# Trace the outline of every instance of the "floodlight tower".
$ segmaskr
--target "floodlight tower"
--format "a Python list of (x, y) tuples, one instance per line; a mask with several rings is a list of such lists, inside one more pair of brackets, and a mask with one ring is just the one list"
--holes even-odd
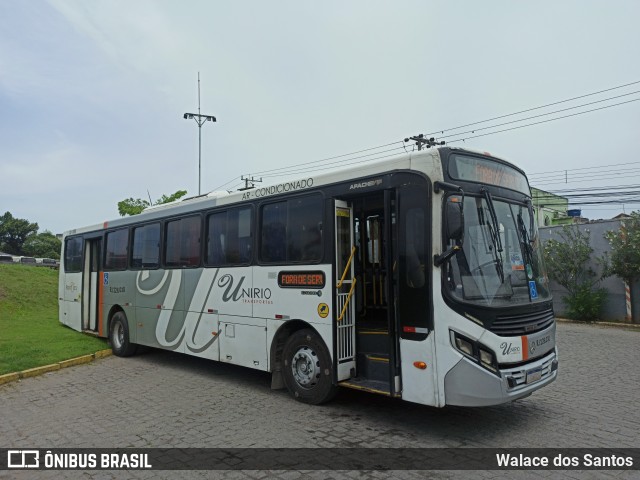
[(200, 76), (198, 71), (198, 113), (184, 113), (183, 119), (194, 119), (198, 126), (199, 138), (199, 154), (198, 156), (199, 160), (198, 171), (199, 169), (198, 178), (199, 183), (198, 188), (198, 195), (202, 194), (201, 193), (201, 129), (203, 124), (208, 121), (217, 122), (216, 117), (209, 115), (205, 115), (201, 114), (200, 99)]

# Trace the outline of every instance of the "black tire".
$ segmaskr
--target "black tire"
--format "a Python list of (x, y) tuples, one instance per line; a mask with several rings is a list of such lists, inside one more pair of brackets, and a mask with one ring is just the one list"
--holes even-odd
[(331, 400), (335, 395), (337, 389), (333, 381), (333, 370), (329, 352), (322, 339), (313, 330), (305, 329), (293, 333), (288, 339), (283, 350), (284, 380), (288, 390), (295, 399), (304, 403), (318, 405)]
[(113, 354), (120, 357), (127, 357), (136, 353), (137, 345), (130, 342), (128, 322), (124, 312), (118, 312), (114, 314), (110, 323), (109, 342), (110, 342)]

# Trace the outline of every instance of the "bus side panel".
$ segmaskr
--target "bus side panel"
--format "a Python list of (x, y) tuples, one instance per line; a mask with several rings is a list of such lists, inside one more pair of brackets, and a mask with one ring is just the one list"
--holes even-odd
[[(435, 348), (435, 333), (431, 332), (429, 336), (423, 341), (416, 341), (400, 339), (400, 348), (402, 379), (402, 399), (426, 405), (441, 407), (445, 405), (440, 403), (439, 399), (437, 381), (436, 383), (437, 367)], [(422, 369), (415, 366), (413, 362), (422, 362), (426, 363), (426, 368)]]
[(207, 303), (219, 275), (219, 269), (215, 268), (184, 270), (184, 292), (186, 312), (184, 325), (185, 329), (185, 344), (184, 353), (214, 360), (220, 360), (219, 341), (219, 315), (213, 306), (207, 307)]
[(101, 308), (102, 314), (102, 336), (108, 336), (109, 324), (108, 326), (109, 314), (114, 306), (121, 308), (124, 312), (128, 320), (130, 341), (136, 343), (135, 313), (133, 307), (135, 304), (135, 275), (133, 272), (121, 271), (102, 272), (101, 279), (98, 283), (98, 289), (102, 289), (102, 304)]
[(182, 283), (183, 271), (176, 269), (158, 269), (154, 270), (143, 270), (130, 273), (135, 297), (136, 343), (144, 345), (183, 352), (184, 326), (184, 295)]
[[(333, 348), (331, 323), (334, 316), (334, 311), (331, 265), (290, 265), (288, 266), (266, 266), (254, 267), (254, 293), (261, 298), (254, 299), (254, 316), (272, 320), (279, 319), (292, 320), (297, 319), (309, 323), (320, 334), (333, 358)], [(290, 283), (299, 282), (297, 287), (286, 286), (287, 280), (280, 286), (278, 278), (280, 273), (287, 274)], [(324, 274), (324, 285), (316, 283)], [(308, 285), (300, 285), (308, 281)], [(276, 329), (279, 324), (273, 324)], [(274, 332), (269, 337), (273, 338)]]
[(266, 319), (261, 318), (243, 317), (220, 315), (220, 361), (266, 371), (268, 367), (266, 342), (267, 334)]

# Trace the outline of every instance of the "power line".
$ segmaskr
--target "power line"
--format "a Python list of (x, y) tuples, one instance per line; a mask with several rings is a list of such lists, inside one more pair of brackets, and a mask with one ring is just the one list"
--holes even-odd
[[(614, 186), (590, 187), (587, 189), (590, 191), (597, 191), (602, 190), (635, 188), (640, 188), (640, 185), (618, 185)], [(585, 188), (579, 188), (577, 189), (565, 189), (555, 190), (547, 192), (548, 193), (557, 194), (565, 192), (585, 191)]]
[[(374, 160), (382, 158), (386, 158), (393, 155), (397, 154), (397, 151), (401, 149), (401, 147), (396, 147), (398, 148), (391, 149), (351, 158), (346, 161), (348, 165), (356, 164)], [(310, 171), (318, 170), (322, 168), (313, 166), (305, 167), (303, 166), (309, 164), (301, 164), (300, 169), (293, 171), (289, 171), (285, 173), (275, 173), (264, 175), (262, 176), (267, 177), (274, 177), (298, 173), (304, 173)], [(386, 155), (382, 157), (370, 158), (361, 162), (355, 162), (352, 160), (356, 160), (374, 155), (378, 155), (391, 152), (395, 152), (394, 154), (390, 155)], [(324, 164), (322, 169), (326, 169), (326, 167), (332, 166), (338, 164), (345, 164), (345, 159), (340, 161), (332, 162)]]
[(573, 110), (578, 108), (582, 108), (586, 106), (604, 102), (623, 97), (639, 93), (640, 91), (636, 91), (604, 99), (575, 106), (549, 112), (520, 119), (502, 123), (485, 127), (479, 128), (465, 132), (458, 133), (439, 137), (440, 140), (446, 138), (458, 135), (463, 135), (502, 126), (542, 117), (565, 111)]
[[(256, 172), (256, 174), (261, 174), (270, 173), (291, 168), (296, 168), (304, 165), (320, 163), (323, 162), (361, 153), (382, 148), (393, 145), (399, 143), (401, 146), (397, 147), (397, 149), (401, 148), (402, 144), (402, 141), (396, 141), (387, 144), (369, 148), (346, 154), (339, 155), (318, 160), (314, 161), (306, 162), (289, 166)], [(368, 155), (373, 155), (385, 152), (376, 152)], [(359, 157), (354, 158), (362, 158), (366, 155)], [(340, 163), (338, 162), (332, 162), (335, 163)]]
[(532, 173), (528, 174), (528, 177), (531, 177), (539, 175), (544, 175), (554, 173), (564, 173), (568, 171), (590, 170), (594, 168), (607, 168), (617, 166), (622, 166), (629, 165), (640, 164), (640, 161), (636, 161), (634, 162), (628, 162), (608, 165), (600, 167), (588, 167), (576, 168), (568, 170), (564, 169), (565, 170), (558, 170), (554, 171), (542, 172)]
[(562, 119), (576, 116), (622, 105), (640, 100), (640, 98), (618, 103), (572, 114), (558, 117), (546, 120), (544, 120), (510, 128), (473, 136), (448, 141), (447, 143), (453, 143), (461, 141), (465, 141), (470, 139), (493, 135), (495, 134), (536, 125)]
[(496, 117), (463, 125), (442, 130), (438, 130), (426, 135), (434, 135), (448, 131), (455, 130), (483, 123), (524, 113), (568, 102), (579, 99), (622, 88), (640, 83), (640, 80), (618, 86), (579, 96), (555, 102), (544, 105), (523, 110), (517, 112)]
[[(363, 161), (353, 162), (351, 161), (399, 150), (404, 147), (402, 139), (377, 146), (313, 161), (300, 163), (282, 167), (256, 172), (256, 174), (268, 177), (283, 176), (317, 170), (326, 170), (331, 165), (341, 164), (345, 165), (358, 164), (392, 156), (388, 155), (372, 158)], [(626, 87), (640, 83), (640, 80), (622, 85), (547, 104), (484, 120), (442, 130), (438, 130), (426, 135), (430, 135), (454, 130), (520, 114), (560, 104), (618, 89)], [(631, 100), (549, 119), (463, 138), (459, 138), (448, 141), (448, 143), (453, 143), (523, 128), (614, 107), (640, 100), (640, 98)], [(576, 106), (505, 123), (482, 128), (476, 130), (483, 130), (520, 122), (533, 118), (537, 118), (618, 98), (640, 92), (640, 91), (625, 94)], [(229, 185), (241, 177), (235, 177), (216, 189)], [(383, 151), (372, 151), (398, 144), (396, 148)], [(366, 155), (348, 158), (365, 152), (373, 152)], [(325, 163), (325, 167), (320, 168), (316, 165)], [(463, 135), (470, 132), (462, 132), (455, 135)], [(314, 165), (305, 169), (305, 165)], [(343, 159), (335, 162), (329, 162), (338, 159)]]
[[(625, 174), (636, 173), (640, 172), (640, 168), (633, 168), (629, 169), (625, 169), (604, 171), (595, 171), (591, 173), (584, 172), (586, 173), (571, 174), (572, 182), (576, 179), (584, 179), (597, 177), (602, 179), (602, 176), (610, 176), (614, 174), (618, 175)], [(564, 180), (565, 184), (569, 182), (569, 175), (567, 170), (567, 173), (563, 175), (558, 175), (547, 177), (539, 178), (535, 178), (536, 183), (537, 182), (553, 181), (560, 180)]]

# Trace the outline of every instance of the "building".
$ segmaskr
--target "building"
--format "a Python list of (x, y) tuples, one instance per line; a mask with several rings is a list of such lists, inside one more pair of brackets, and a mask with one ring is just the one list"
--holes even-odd
[[(575, 223), (574, 219), (577, 215), (568, 215), (576, 212), (568, 209), (569, 201), (567, 198), (557, 195), (532, 187), (532, 201), (534, 209), (534, 213), (539, 226), (551, 226)], [(577, 214), (578, 218), (580, 214), (579, 210)]]

